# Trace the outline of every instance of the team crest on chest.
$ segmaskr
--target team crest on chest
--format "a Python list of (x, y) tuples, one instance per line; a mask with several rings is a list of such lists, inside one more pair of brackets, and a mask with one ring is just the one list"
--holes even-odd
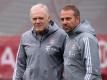
[(75, 52), (78, 50), (78, 45), (76, 41), (72, 41), (72, 40), (68, 42), (67, 45), (67, 52), (69, 56), (75, 56)]
[(51, 46), (55, 44), (56, 40), (55, 38), (50, 38), (47, 46), (45, 47), (46, 51), (49, 51), (51, 47)]

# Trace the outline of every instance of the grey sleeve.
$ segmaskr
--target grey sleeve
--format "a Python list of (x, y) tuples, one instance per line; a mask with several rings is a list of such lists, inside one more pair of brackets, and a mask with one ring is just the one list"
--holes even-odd
[(83, 53), (84, 51), (84, 61), (86, 69), (86, 74), (84, 78), (84, 80), (101, 80), (100, 67), (99, 54), (99, 50), (98, 41), (97, 40), (93, 38), (85, 37), (84, 39), (83, 37), (84, 48)]
[(26, 56), (24, 48), (24, 46), (20, 44), (19, 47), (17, 54), (16, 63), (14, 70), (13, 79), (14, 80), (23, 80), (22, 77), (23, 79), (23, 75), (26, 68)]

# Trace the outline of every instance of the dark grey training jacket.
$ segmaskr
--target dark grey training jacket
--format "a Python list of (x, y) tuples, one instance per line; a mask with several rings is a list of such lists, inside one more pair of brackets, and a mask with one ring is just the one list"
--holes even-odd
[(14, 71), (13, 80), (61, 80), (62, 76), (63, 62), (63, 57), (64, 47), (66, 39), (66, 35), (67, 36), (65, 32), (61, 29), (54, 23), (55, 24), (49, 25), (49, 26), (42, 38), (43, 39), (39, 39), (36, 34), (36, 32), (32, 29), (28, 31), (23, 34), (21, 40), (18, 52), (15, 70)]
[(99, 49), (98, 42), (95, 36), (95, 32), (93, 28), (91, 26), (88, 21), (82, 21), (74, 30), (73, 32), (68, 33), (69, 37), (68, 41), (67, 39), (67, 44), (65, 49), (64, 58), (64, 76), (65, 80), (101, 80), (100, 68), (99, 55)]

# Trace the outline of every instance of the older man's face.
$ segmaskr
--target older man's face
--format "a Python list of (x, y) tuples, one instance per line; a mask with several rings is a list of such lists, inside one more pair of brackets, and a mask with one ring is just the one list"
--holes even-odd
[(50, 18), (48, 14), (45, 9), (41, 8), (39, 8), (31, 10), (30, 14), (31, 18), (31, 21), (33, 25), (35, 30), (36, 30), (36, 32), (40, 33), (44, 31), (48, 26), (49, 20), (50, 22)]

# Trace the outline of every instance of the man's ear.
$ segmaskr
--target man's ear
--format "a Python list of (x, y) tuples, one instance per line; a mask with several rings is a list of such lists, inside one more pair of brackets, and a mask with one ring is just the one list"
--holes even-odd
[(50, 23), (50, 20), (52, 20), (52, 17), (50, 16), (49, 15), (48, 19)]
[(51, 16), (48, 17), (49, 23), (50, 24), (53, 26), (54, 23)]
[(80, 22), (80, 16), (76, 16), (77, 21), (78, 25)]

